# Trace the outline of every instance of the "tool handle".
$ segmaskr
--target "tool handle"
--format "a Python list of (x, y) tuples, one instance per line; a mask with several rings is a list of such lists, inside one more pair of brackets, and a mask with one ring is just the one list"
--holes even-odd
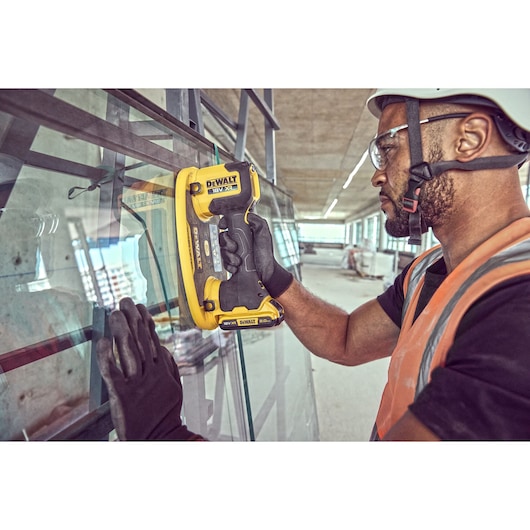
[(269, 295), (259, 278), (254, 261), (253, 238), (252, 230), (246, 220), (246, 212), (228, 212), (224, 215), (227, 225), (227, 229), (230, 236), (237, 244), (238, 248), (237, 253), (241, 260), (241, 264), (236, 272), (232, 275), (230, 279), (221, 283), (220, 290), (221, 310), (230, 312), (234, 307), (243, 306), (249, 309), (257, 309), (265, 297)]

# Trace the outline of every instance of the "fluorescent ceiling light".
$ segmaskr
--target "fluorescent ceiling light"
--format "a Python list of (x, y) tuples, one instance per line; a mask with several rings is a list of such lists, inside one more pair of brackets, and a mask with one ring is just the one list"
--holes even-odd
[(343, 189), (346, 189), (350, 184), (353, 178), (359, 170), (365, 161), (367, 157), (368, 153), (368, 150), (365, 150), (365, 151), (361, 157), (360, 161), (358, 163), (349, 175), (346, 181), (343, 186)]
[[(348, 177), (346, 181), (343, 186), (343, 189), (346, 189), (350, 184), (353, 178), (359, 170), (365, 161), (368, 155), (368, 150), (365, 150), (359, 161)], [(328, 217), (338, 202), (338, 198), (335, 198), (324, 215), (324, 220)]]
[(328, 217), (331, 212), (336, 205), (338, 201), (338, 198), (335, 198), (326, 212), (324, 216), (324, 219)]

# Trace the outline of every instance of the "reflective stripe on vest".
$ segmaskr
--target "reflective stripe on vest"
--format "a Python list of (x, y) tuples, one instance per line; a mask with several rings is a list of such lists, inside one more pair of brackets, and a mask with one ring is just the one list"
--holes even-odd
[[(442, 257), (442, 250), (439, 245), (428, 250), (413, 262), (404, 279), (403, 287), (404, 295), (404, 301), (402, 311), (402, 326), (403, 324), (403, 320), (413, 299), (412, 293), (420, 293), (422, 289), (424, 282), (426, 270), (439, 259)], [(406, 296), (408, 292), (410, 296)]]
[(447, 353), (453, 343), (455, 334), (462, 317), (474, 301), (498, 284), (511, 278), (530, 274), (530, 218), (524, 218), (513, 223), (477, 248), (467, 257), (445, 278), (417, 319), (413, 321), (426, 270), (432, 264), (441, 256), (441, 249), (431, 249), (418, 258), (409, 270), (404, 282), (405, 299), (403, 310), (402, 326), (397, 344), (392, 355), (388, 372), (388, 381), (385, 387), (376, 421), (375, 435), (381, 439), (400, 418), (428, 382), (434, 368), (444, 365)]

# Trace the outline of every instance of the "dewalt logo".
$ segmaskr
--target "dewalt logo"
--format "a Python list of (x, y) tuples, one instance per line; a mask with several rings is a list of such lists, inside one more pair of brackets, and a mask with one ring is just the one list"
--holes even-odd
[(245, 326), (254, 326), (258, 324), (258, 319), (256, 318), (240, 318), (242, 319), (238, 319), (238, 325), (242, 327)]
[(231, 175), (233, 176), (221, 177), (215, 179), (207, 180), (206, 182), (207, 188), (217, 187), (221, 186), (225, 186), (237, 183), (237, 175)]
[(202, 265), (202, 260), (200, 243), (199, 238), (199, 231), (198, 229), (195, 225), (192, 230), (193, 236), (193, 244), (195, 257), (195, 261), (197, 269), (202, 270), (203, 266)]
[(208, 194), (213, 194), (229, 192), (234, 191), (238, 189), (238, 183), (239, 175), (230, 175), (232, 176), (220, 177), (212, 179), (206, 181), (206, 185)]

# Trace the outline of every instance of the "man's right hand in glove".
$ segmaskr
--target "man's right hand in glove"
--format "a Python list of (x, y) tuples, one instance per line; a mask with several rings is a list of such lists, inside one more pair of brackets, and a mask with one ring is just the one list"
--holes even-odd
[[(272, 237), (267, 222), (261, 217), (253, 213), (249, 213), (247, 218), (250, 227), (253, 233), (254, 240), (253, 244), (254, 258), (257, 273), (271, 296), (276, 298), (285, 292), (291, 284), (293, 280), (293, 275), (282, 267), (274, 258)], [(219, 225), (220, 230), (219, 240), (223, 262), (225, 269), (231, 273), (236, 273), (241, 263), (241, 259), (237, 252), (237, 244), (230, 236), (226, 230), (227, 226), (224, 218), (221, 218)]]

